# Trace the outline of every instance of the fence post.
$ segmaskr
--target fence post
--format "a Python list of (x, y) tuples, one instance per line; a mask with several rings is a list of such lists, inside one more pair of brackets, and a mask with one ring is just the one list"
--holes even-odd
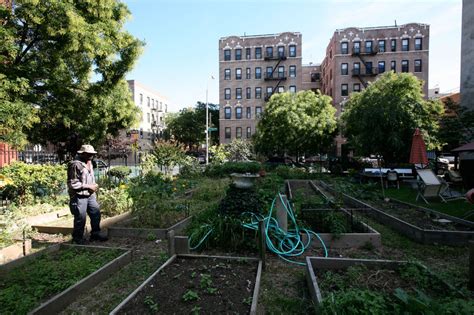
[(266, 244), (265, 225), (265, 221), (263, 220), (259, 220), (259, 231), (258, 235), (259, 241), (259, 250), (260, 258), (262, 262), (262, 267), (264, 271), (265, 269), (265, 260)]

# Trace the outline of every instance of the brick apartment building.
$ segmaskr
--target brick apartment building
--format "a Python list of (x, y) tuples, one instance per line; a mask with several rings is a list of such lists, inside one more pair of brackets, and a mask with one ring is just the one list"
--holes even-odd
[[(412, 73), (424, 82), (423, 93), (428, 97), (429, 46), (429, 25), (416, 23), (404, 24), (406, 25), (360, 28), (352, 27), (335, 31), (326, 49), (326, 56), (321, 64), (322, 92), (332, 97), (338, 116), (344, 110), (344, 106), (352, 92), (359, 92), (370, 82), (375, 80), (379, 74), (389, 71)], [(339, 136), (336, 138), (337, 150), (337, 155), (341, 155), (341, 146), (346, 140)]]
[(302, 66), (302, 37), (300, 33), (294, 32), (286, 32), (278, 34), (247, 36), (232, 36), (219, 38), (219, 78), (220, 122), (219, 135), (221, 143), (228, 143), (237, 138), (248, 139), (255, 133), (256, 124), (264, 108), (265, 104), (273, 93), (278, 93), (287, 91), (294, 92), (304, 89), (315, 89), (319, 87), (315, 74), (311, 77), (317, 66)]

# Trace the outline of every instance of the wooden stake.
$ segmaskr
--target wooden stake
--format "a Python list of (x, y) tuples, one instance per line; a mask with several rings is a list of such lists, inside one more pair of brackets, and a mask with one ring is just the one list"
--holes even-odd
[(264, 220), (260, 220), (259, 223), (259, 234), (258, 232), (259, 238), (259, 246), (260, 258), (262, 262), (262, 269), (265, 270), (265, 260), (266, 244), (265, 231), (265, 227)]

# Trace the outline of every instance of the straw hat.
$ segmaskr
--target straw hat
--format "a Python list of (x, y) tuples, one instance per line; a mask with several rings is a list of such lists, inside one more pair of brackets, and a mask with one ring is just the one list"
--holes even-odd
[(97, 153), (94, 149), (92, 145), (82, 145), (80, 149), (76, 152), (80, 154), (84, 153), (93, 154), (97, 154)]

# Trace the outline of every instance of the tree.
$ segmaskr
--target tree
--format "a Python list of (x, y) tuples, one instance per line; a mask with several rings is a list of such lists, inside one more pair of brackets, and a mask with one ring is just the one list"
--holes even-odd
[[(103, 142), (108, 134), (116, 135), (120, 129), (129, 127), (137, 118), (137, 111), (128, 91), (128, 86), (124, 79), (126, 73), (130, 71), (141, 50), (142, 43), (123, 30), (123, 26), (130, 14), (125, 4), (116, 0), (89, 1), (29, 0), (17, 0), (13, 6), (13, 11), (0, 5), (0, 43), (0, 72), (12, 86), (0, 96), (2, 102), (7, 98), (13, 103), (20, 104), (28, 111), (33, 113), (37, 120), (30, 118), (25, 120), (17, 119), (14, 129), (18, 132), (17, 139), (25, 138), (36, 143), (75, 143), (88, 142), (97, 145)], [(0, 122), (12, 121), (11, 113), (2, 113)], [(13, 141), (6, 139), (10, 144), (21, 145), (25, 141)]]
[(443, 150), (448, 152), (458, 147), (463, 144), (473, 141), (474, 137), (474, 111), (461, 106), (448, 97), (446, 101), (444, 102), (446, 107), (446, 113), (442, 118), (440, 122), (439, 139), (443, 146)]
[(346, 110), (342, 116), (345, 127), (345, 135), (350, 143), (359, 155), (368, 155), (373, 154), (382, 155), (386, 163), (407, 161), (410, 153), (412, 136), (416, 127), (421, 129), (428, 149), (432, 149), (440, 145), (436, 137), (439, 126), (438, 122), (443, 112), (443, 107), (439, 101), (428, 101), (423, 98), (422, 85), (418, 78), (408, 73), (397, 74), (392, 72), (384, 74), (377, 80), (360, 93), (353, 93), (346, 105)]
[[(206, 103), (198, 102), (194, 108), (186, 108), (181, 110), (178, 115), (172, 117), (167, 120), (167, 127), (171, 132), (177, 141), (191, 148), (205, 142), (205, 138), (206, 108)], [(213, 126), (218, 127), (219, 123), (219, 106), (215, 104), (209, 104), (209, 112), (211, 115), (211, 119), (209, 123), (210, 127)], [(218, 132), (211, 132), (210, 143), (218, 143)]]
[(337, 124), (335, 116), (336, 109), (331, 105), (331, 97), (309, 91), (301, 91), (295, 94), (289, 93), (290, 92), (274, 94), (266, 105), (265, 111), (261, 119), (258, 124), (255, 136), (255, 148), (257, 152), (267, 155), (267, 156), (277, 154), (281, 156), (285, 154), (296, 155), (303, 153), (311, 154), (319, 152), (325, 149), (331, 143), (336, 131)]

